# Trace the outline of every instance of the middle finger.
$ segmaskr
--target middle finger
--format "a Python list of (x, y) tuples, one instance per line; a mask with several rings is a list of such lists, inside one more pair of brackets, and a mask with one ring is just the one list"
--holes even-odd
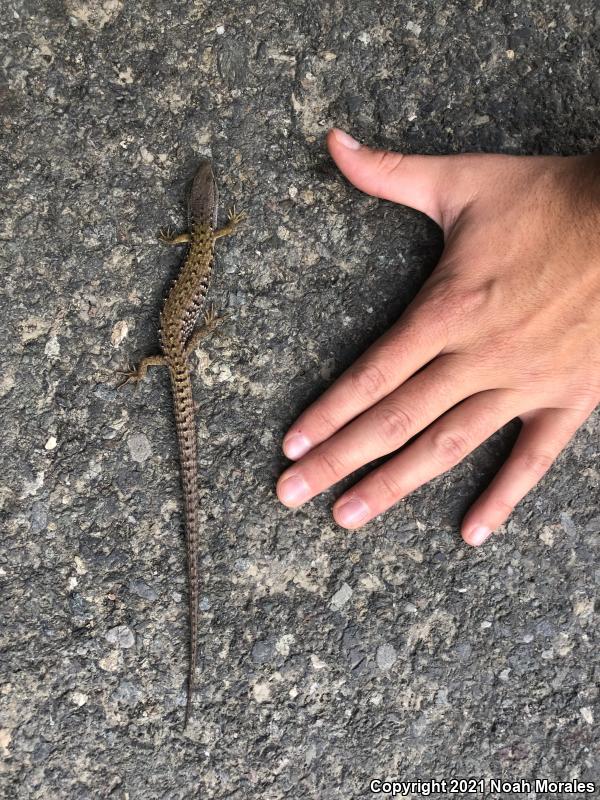
[(300, 505), (367, 463), (396, 450), (453, 406), (473, 394), (486, 388), (472, 368), (466, 369), (461, 355), (452, 353), (440, 356), (424, 369), (336, 434), (311, 451), (282, 474), (277, 485), (277, 494), (282, 503), (293, 508)]

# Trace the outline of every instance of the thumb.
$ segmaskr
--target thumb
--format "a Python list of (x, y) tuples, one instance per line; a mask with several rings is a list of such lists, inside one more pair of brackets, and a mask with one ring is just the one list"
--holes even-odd
[(356, 187), (369, 194), (409, 206), (424, 213), (446, 230), (450, 223), (449, 214), (455, 219), (474, 192), (472, 181), (468, 180), (462, 169), (468, 156), (436, 156), (406, 155), (388, 151), (374, 150), (359, 143), (342, 130), (332, 128), (327, 135), (327, 146), (334, 160), (341, 171)]

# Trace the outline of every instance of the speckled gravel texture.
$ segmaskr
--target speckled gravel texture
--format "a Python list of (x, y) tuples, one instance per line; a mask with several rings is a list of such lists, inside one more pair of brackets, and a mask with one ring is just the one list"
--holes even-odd
[[(595, 414), (493, 542), (478, 551), (464, 545), (457, 530), (464, 511), (492, 476), (515, 439), (517, 423), (502, 431), (451, 472), (429, 484), (359, 533), (344, 532), (331, 519), (332, 491), (294, 513), (277, 504), (273, 484), (286, 463), (279, 442), (294, 417), (399, 316), (433, 267), (443, 245), (437, 227), (415, 212), (361, 194), (340, 177), (324, 149), (324, 133), (335, 123), (368, 142), (416, 152), (578, 153), (600, 146), (600, 13), (595, 2), (311, 2), (242, 3), (7, 0), (2, 4), (1, 319), (2, 466), (0, 795), (9, 798), (368, 799), (370, 778), (541, 777), (600, 781), (598, 584), (600, 579), (599, 416)], [(182, 254), (155, 241), (161, 226), (184, 227), (186, 191), (200, 155), (214, 159), (224, 209), (235, 202), (250, 218), (241, 235), (220, 243), (211, 300), (231, 316), (193, 359), (199, 427), (202, 504), (201, 669), (192, 725), (182, 733), (187, 663), (187, 618), (180, 488), (168, 376), (158, 369), (137, 389), (115, 390), (115, 370), (156, 351), (158, 311)]]

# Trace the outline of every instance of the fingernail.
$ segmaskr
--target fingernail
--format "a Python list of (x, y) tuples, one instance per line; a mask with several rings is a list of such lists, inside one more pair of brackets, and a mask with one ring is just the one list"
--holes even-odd
[(489, 538), (492, 532), (488, 527), (482, 526), (476, 526), (471, 532), (470, 536), (470, 540), (471, 544), (475, 546), (479, 546)]
[(293, 460), (299, 459), (302, 456), (311, 448), (311, 444), (307, 437), (302, 434), (294, 434), (285, 439), (283, 445), (284, 452), (287, 457)]
[(309, 496), (310, 492), (309, 488), (305, 480), (299, 475), (293, 475), (283, 481), (278, 488), (278, 495), (280, 500), (287, 505), (299, 505)]
[(344, 146), (350, 149), (356, 150), (360, 148), (361, 144), (357, 141), (354, 138), (344, 131), (336, 128), (334, 128), (334, 134), (337, 141)]
[(348, 526), (355, 525), (367, 516), (369, 512), (368, 506), (360, 498), (351, 498), (335, 509), (335, 517), (337, 522), (344, 526)]

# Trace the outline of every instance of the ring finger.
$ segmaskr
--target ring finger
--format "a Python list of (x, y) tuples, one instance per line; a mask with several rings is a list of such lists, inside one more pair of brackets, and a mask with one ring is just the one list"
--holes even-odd
[(514, 393), (506, 390), (489, 390), (469, 397), (438, 420), (413, 443), (402, 452), (374, 471), (338, 499), (333, 508), (334, 518), (342, 526), (348, 528), (358, 528), (393, 505), (408, 494), (461, 461), (464, 457), (519, 413)]

